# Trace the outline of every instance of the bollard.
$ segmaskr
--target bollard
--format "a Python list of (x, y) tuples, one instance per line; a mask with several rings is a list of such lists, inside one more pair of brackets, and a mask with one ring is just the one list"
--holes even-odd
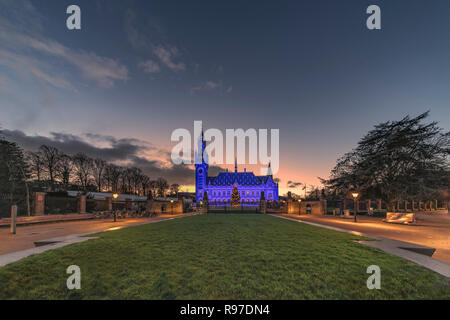
[(11, 208), (11, 232), (12, 234), (16, 234), (16, 225), (17, 209), (18, 209), (17, 205), (12, 205)]

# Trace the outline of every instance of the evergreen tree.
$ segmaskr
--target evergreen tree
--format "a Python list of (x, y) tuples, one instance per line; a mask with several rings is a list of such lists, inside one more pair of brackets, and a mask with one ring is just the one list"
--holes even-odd
[(236, 185), (235, 184), (232, 193), (231, 200), (230, 200), (232, 208), (233, 207), (239, 207), (241, 202), (240, 195), (239, 193)]
[(9, 142), (0, 138), (0, 216), (9, 216), (10, 208), (11, 205), (16, 204), (20, 206), (19, 212), (22, 213), (26, 210), (30, 211), (27, 207), (27, 193), (29, 196), (27, 181), (29, 177), (29, 171), (22, 149), (15, 143)]
[(379, 124), (361, 139), (356, 148), (339, 159), (328, 180), (323, 180), (324, 184), (331, 190), (344, 195), (354, 190), (362, 191), (363, 197), (383, 199), (392, 208), (396, 200), (412, 198), (422, 199), (433, 198), (438, 194), (447, 191), (450, 184), (450, 132), (446, 132), (439, 128), (436, 122), (424, 123), (423, 121), (428, 115), (428, 111), (414, 118), (408, 116), (399, 121), (391, 121)]

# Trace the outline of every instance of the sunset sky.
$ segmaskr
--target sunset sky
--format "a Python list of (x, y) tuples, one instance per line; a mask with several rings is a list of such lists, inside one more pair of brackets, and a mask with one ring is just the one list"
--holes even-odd
[[(194, 183), (193, 168), (171, 165), (169, 152), (175, 144), (170, 141), (172, 131), (178, 128), (193, 130), (194, 120), (202, 120), (205, 128), (253, 128), (280, 129), (280, 171), (274, 176), (280, 179), (280, 193), (300, 190), (287, 188), (288, 181), (319, 185), (318, 176), (327, 177), (337, 158), (353, 148), (361, 137), (377, 123), (431, 111), (431, 120), (439, 121), (442, 128), (450, 129), (450, 40), (442, 30), (450, 30), (449, 0), (435, 1), (388, 1), (199, 1), (31, 0), (0, 0), (0, 127), (8, 140), (16, 141), (26, 149), (35, 149), (44, 143), (53, 145), (68, 153), (82, 152), (114, 162), (139, 166), (154, 179), (160, 176), (187, 186)], [(71, 31), (66, 28), (66, 8), (73, 3), (79, 5), (82, 13), (82, 29)], [(372, 3), (381, 7), (382, 30), (366, 29), (366, 9)]]

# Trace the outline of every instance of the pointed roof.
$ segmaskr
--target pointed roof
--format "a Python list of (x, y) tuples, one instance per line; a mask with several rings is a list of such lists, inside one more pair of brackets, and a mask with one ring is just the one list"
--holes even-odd
[(272, 176), (273, 175), (271, 167), (271, 165), (270, 161), (268, 167), (267, 172), (267, 176)]
[(231, 186), (235, 184), (242, 186), (258, 186), (265, 185), (273, 181), (272, 176), (255, 176), (253, 172), (230, 172), (226, 171), (228, 172), (223, 172), (219, 173), (216, 177), (207, 177), (207, 185), (218, 186)]

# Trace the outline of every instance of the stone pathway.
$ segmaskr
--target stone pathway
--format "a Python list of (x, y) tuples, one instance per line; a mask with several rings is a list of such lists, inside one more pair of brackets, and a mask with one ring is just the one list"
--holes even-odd
[[(47, 215), (41, 216), (19, 217), (16, 218), (16, 226), (23, 225), (28, 225), (44, 223), (57, 222), (69, 221), (94, 219), (96, 215), (92, 214), (68, 214), (62, 215)], [(9, 228), (11, 223), (11, 218), (4, 218), (0, 220), (0, 227), (5, 227)]]

